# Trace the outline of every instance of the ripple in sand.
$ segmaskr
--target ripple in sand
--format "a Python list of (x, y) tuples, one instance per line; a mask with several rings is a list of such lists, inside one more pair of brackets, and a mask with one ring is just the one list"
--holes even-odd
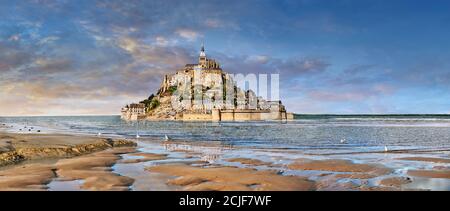
[(169, 180), (169, 184), (178, 185), (182, 186), (184, 190), (193, 191), (219, 190), (224, 191), (264, 190), (280, 191), (297, 190), (315, 190), (315, 183), (305, 178), (296, 176), (282, 176), (272, 171), (260, 171), (248, 168), (241, 168), (225, 166), (210, 167), (210, 168), (197, 167), (181, 164), (172, 164), (170, 165), (164, 165), (154, 166), (147, 168), (148, 171), (160, 173), (176, 177), (175, 179)]

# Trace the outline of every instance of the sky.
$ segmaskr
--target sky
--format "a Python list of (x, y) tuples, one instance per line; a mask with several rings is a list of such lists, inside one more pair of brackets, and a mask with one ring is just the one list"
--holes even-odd
[(41, 115), (78, 115), (119, 114), (120, 108), (128, 103), (141, 100), (156, 92), (164, 75), (171, 73), (187, 64), (197, 62), (200, 46), (204, 42), (207, 56), (217, 59), (225, 71), (232, 73), (280, 73), (280, 96), (288, 111), (307, 114), (380, 114), (431, 113), (450, 114), (450, 2), (442, 0), (427, 1), (411, 0), (265, 0), (192, 1), (88, 0), (26, 0), (20, 1), (0, 0), (0, 116)]

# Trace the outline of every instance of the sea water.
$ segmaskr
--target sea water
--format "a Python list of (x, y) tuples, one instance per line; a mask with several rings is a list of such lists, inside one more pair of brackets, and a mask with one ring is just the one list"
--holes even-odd
[(315, 152), (327, 152), (339, 150), (360, 151), (375, 151), (384, 150), (384, 146), (388, 146), (389, 150), (400, 149), (409, 149), (446, 148), (450, 147), (450, 115), (312, 115), (297, 115), (295, 120), (289, 121), (235, 122), (193, 122), (171, 121), (139, 121), (131, 122), (121, 120), (119, 116), (83, 116), (49, 117), (0, 117), (0, 123), (10, 126), (7, 131), (28, 133), (29, 127), (33, 127), (32, 133), (39, 129), (43, 133), (55, 133), (100, 134), (108, 136), (135, 137), (137, 133), (142, 138), (164, 139), (165, 134), (174, 140), (193, 141), (219, 141), (227, 145), (277, 149), (302, 149), (315, 150)]

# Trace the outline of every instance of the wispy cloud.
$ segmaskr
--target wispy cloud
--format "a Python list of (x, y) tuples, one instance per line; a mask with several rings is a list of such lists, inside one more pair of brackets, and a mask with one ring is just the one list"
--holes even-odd
[(8, 40), (9, 41), (19, 41), (20, 39), (20, 35), (19, 34), (15, 34), (15, 35), (10, 36)]
[(183, 28), (185, 29), (177, 29), (175, 32), (177, 35), (187, 40), (188, 41), (193, 41), (197, 40), (197, 38), (204, 36), (202, 35), (198, 32), (194, 30), (190, 29)]
[(304, 113), (367, 112), (426, 112), (446, 113), (450, 104), (450, 54), (442, 49), (450, 48), (448, 38), (450, 34), (448, 5), (433, 7), (428, 3), (407, 4), (393, 3), (388, 7), (383, 2), (335, 1), (207, 1), (203, 2), (170, 0), (166, 1), (64, 0), (28, 0), (12, 2), (0, 1), (0, 12), (0, 115), (13, 114), (55, 114), (116, 113), (123, 104), (138, 100), (157, 90), (163, 74), (172, 73), (185, 64), (196, 62), (199, 44), (204, 41), (207, 45), (207, 55), (216, 58), (225, 70), (234, 73), (279, 73), (282, 98), (289, 110)]
[(38, 45), (44, 45), (48, 44), (53, 43), (61, 38), (57, 37), (58, 36), (49, 36), (47, 37), (46, 37), (42, 39), (38, 42)]

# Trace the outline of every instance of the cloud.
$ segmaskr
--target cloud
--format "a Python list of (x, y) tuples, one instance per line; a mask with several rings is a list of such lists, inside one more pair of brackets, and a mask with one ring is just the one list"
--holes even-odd
[(246, 61), (250, 63), (254, 63), (267, 64), (270, 60), (271, 58), (269, 56), (265, 55), (253, 55), (248, 57), (247, 56)]
[[(309, 112), (346, 111), (397, 111), (396, 100), (400, 98), (405, 102), (410, 102), (417, 98), (426, 99), (435, 94), (437, 101), (424, 101), (430, 104), (421, 107), (428, 108), (436, 102), (442, 107), (448, 108), (448, 103), (445, 99), (450, 87), (450, 60), (447, 54), (433, 50), (446, 47), (445, 42), (439, 42), (439, 35), (444, 37), (447, 33), (434, 33), (438, 39), (432, 39), (427, 35), (419, 40), (414, 40), (415, 35), (402, 40), (396, 36), (392, 38), (380, 29), (389, 25), (389, 32), (395, 31), (396, 24), (380, 25), (367, 24), (364, 19), (355, 19), (355, 13), (341, 12), (328, 9), (337, 6), (342, 7), (341, 3), (301, 1), (274, 2), (238, 2), (210, 1), (206, 2), (154, 1), (122, 1), (100, 0), (91, 1), (45, 0), (28, 0), (15, 3), (15, 10), (9, 10), (10, 5), (0, 6), (2, 17), (0, 21), (0, 115), (10, 112), (19, 114), (73, 113), (117, 113), (121, 105), (145, 97), (158, 88), (164, 74), (172, 73), (186, 64), (196, 62), (200, 40), (205, 39), (215, 50), (206, 54), (219, 61), (224, 70), (233, 73), (279, 73), (282, 98), (289, 110)], [(410, 43), (414, 43), (418, 50), (410, 51)], [(406, 50), (402, 49), (402, 42), (407, 43)], [(321, 7), (314, 8), (326, 3), (330, 7)], [(19, 103), (23, 109), (16, 108)], [(356, 17), (365, 17), (358, 13)]]
[(372, 69), (376, 67), (375, 65), (361, 64), (352, 64), (346, 69), (344, 71), (345, 74), (353, 75), (358, 74), (366, 74)]
[(327, 91), (321, 90), (315, 90), (308, 93), (308, 97), (309, 97), (316, 100), (325, 101), (359, 101), (364, 100), (371, 96), (371, 94), (369, 93), (359, 91), (347, 92), (341, 92), (334, 91), (325, 90)]
[(175, 32), (177, 35), (187, 40), (188, 41), (192, 41), (190, 42), (197, 40), (197, 38), (204, 36), (202, 35), (198, 32), (191, 29), (177, 29)]
[(235, 23), (230, 21), (217, 19), (215, 18), (206, 18), (208, 19), (204, 20), (204, 25), (209, 28), (218, 29), (220, 28), (228, 30), (240, 30), (240, 26)]
[(58, 72), (68, 71), (72, 70), (72, 69), (74, 65), (74, 61), (70, 59), (66, 58), (37, 58), (34, 62), (32, 66), (35, 70), (39, 72), (39, 74), (53, 73)]
[(350, 101), (356, 102), (360, 102), (371, 99), (375, 97), (386, 97), (394, 94), (397, 90), (397, 89), (387, 84), (376, 83), (378, 84), (368, 84), (364, 86), (350, 86), (336, 87), (332, 86), (331, 88), (327, 86), (316, 88), (309, 89), (307, 88), (303, 90), (306, 94), (308, 98), (316, 100), (325, 101), (347, 102)]
[(57, 37), (58, 36), (49, 36), (47, 37), (46, 37), (42, 39), (38, 42), (38, 45), (44, 45), (48, 44), (53, 43), (61, 38)]
[(165, 46), (167, 46), (169, 44), (169, 40), (166, 38), (162, 36), (157, 36), (155, 39), (155, 41), (156, 45)]
[(154, 66), (162, 66), (179, 67), (184, 66), (184, 64), (188, 63), (194, 59), (190, 51), (186, 49), (181, 47), (171, 46), (151, 45), (146, 43), (141, 40), (129, 37), (123, 37), (118, 40), (118, 46), (130, 54), (134, 59), (134, 63), (138, 62)]
[(121, 38), (118, 42), (118, 46), (123, 49), (132, 54), (136, 54), (140, 52), (140, 48), (138, 48), (138, 44), (136, 40), (132, 39), (133, 38), (123, 37), (125, 38)]
[(326, 70), (330, 65), (330, 63), (320, 58), (315, 58), (311, 57), (307, 58), (295, 57), (297, 58), (289, 58), (289, 59), (276, 62), (276, 68), (277, 66), (281, 74), (283, 74), (289, 76), (295, 75), (316, 73), (320, 73)]
[(432, 86), (441, 86), (450, 89), (450, 62), (448, 57), (442, 57), (441, 55), (437, 55), (433, 58), (419, 58), (409, 64), (402, 67), (401, 71), (396, 71), (392, 73), (396, 79), (398, 79), (410, 86), (417, 86), (421, 85)]
[(316, 57), (299, 57), (277, 58), (264, 55), (252, 55), (248, 56), (246, 55), (232, 56), (220, 54), (222, 55), (218, 55), (218, 60), (223, 64), (222, 66), (228, 71), (235, 73), (239, 73), (246, 74), (250, 73), (257, 74), (261, 73), (268, 74), (280, 74), (280, 78), (285, 81), (290, 81), (309, 74), (318, 74), (322, 73), (330, 66), (329, 62), (322, 58)]
[(20, 67), (27, 64), (31, 61), (32, 61), (33, 57), (32, 53), (26, 50), (19, 46), (0, 42), (0, 73), (6, 72)]
[(376, 84), (373, 86), (373, 90), (377, 93), (384, 94), (384, 95), (388, 95), (393, 94), (396, 90), (397, 89), (389, 85), (383, 84)]
[(206, 20), (205, 21), (205, 25), (212, 28), (218, 28), (223, 26), (223, 24), (220, 20), (216, 19), (208, 19)]
[(20, 39), (20, 35), (19, 34), (15, 34), (15, 35), (10, 36), (8, 40), (9, 41), (19, 41)]
[(29, 0), (30, 3), (34, 4), (51, 9), (56, 10), (61, 10), (67, 5), (68, 1), (69, 0)]

